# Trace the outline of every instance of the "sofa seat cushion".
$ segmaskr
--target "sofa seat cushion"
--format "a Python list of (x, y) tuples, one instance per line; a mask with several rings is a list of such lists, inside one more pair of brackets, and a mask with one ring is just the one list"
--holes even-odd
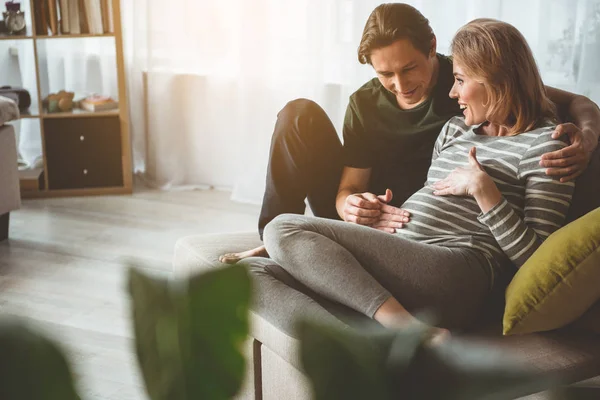
[[(499, 312), (491, 324), (486, 324), (463, 336), (471, 340), (481, 341), (496, 346), (501, 346), (541, 371), (565, 373), (570, 383), (600, 375), (600, 341), (597, 336), (564, 330), (533, 334), (510, 336), (506, 337), (502, 336), (502, 316)], [(177, 276), (184, 276), (219, 266), (218, 257), (222, 253), (244, 250), (260, 245), (256, 233), (237, 233), (190, 236), (181, 239), (176, 243), (173, 268)], [(299, 354), (299, 343), (294, 332), (294, 315), (290, 314), (288, 320), (272, 319), (272, 308), (278, 307), (282, 308), (299, 309), (309, 305), (289, 304), (285, 302), (278, 302), (271, 305), (254, 306), (251, 315), (251, 335), (296, 368), (301, 369)], [(335, 322), (352, 320), (357, 315), (340, 315), (345, 312), (343, 307), (329, 308), (329, 312), (335, 316)]]

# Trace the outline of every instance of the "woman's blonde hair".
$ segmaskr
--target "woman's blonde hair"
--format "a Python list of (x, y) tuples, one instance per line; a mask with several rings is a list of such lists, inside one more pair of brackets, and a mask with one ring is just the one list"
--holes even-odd
[(522, 34), (513, 25), (493, 19), (476, 19), (463, 26), (456, 34), (452, 41), (451, 48), (454, 62), (458, 62), (468, 75), (483, 83), (487, 92), (489, 108), (486, 116), (487, 120), (508, 127), (509, 136), (535, 129), (548, 121), (556, 122), (556, 111), (554, 105), (548, 98), (531, 50)]

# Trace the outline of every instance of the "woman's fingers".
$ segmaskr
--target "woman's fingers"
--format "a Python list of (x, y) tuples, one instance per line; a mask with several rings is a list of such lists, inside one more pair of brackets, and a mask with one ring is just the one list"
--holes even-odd
[(441, 196), (448, 195), (452, 195), (452, 188), (446, 188), (444, 189), (438, 190), (434, 190), (433, 193), (435, 195)]
[(399, 221), (389, 220), (381, 220), (371, 225), (371, 226), (375, 228), (403, 228), (405, 224), (405, 223)]
[(384, 232), (392, 234), (396, 233), (396, 229), (392, 228), (381, 227), (377, 227), (376, 229)]
[(381, 207), (381, 209), (382, 215), (387, 214), (403, 217), (410, 217), (410, 212), (407, 211), (403, 209), (385, 204), (384, 203)]
[(476, 168), (480, 170), (483, 170), (483, 168), (479, 162), (476, 157), (476, 147), (472, 147), (469, 152), (469, 165), (470, 163), (471, 167)]
[(378, 222), (380, 218), (376, 217), (375, 218), (371, 217), (362, 217), (357, 215), (349, 214), (345, 214), (345, 221), (358, 224), (361, 225), (367, 225), (369, 226), (374, 224)]

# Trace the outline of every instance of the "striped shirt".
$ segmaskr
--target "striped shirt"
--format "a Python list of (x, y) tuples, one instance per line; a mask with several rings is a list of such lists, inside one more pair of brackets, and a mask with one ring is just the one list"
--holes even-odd
[[(488, 136), (475, 133), (476, 126), (466, 126), (463, 117), (453, 117), (444, 126), (435, 144), (432, 159), (425, 186), (406, 201), (402, 207), (411, 213), (411, 221), (402, 229), (397, 230), (397, 234), (421, 242), (450, 247), (466, 247), (479, 252), (487, 258), (491, 268), (491, 276), (493, 281), (494, 270), (505, 265), (508, 258), (519, 268), (551, 233), (562, 226), (569, 207), (574, 186), (573, 182), (563, 183), (547, 175), (539, 163), (543, 154), (561, 149), (567, 145), (563, 141), (551, 139), (555, 126), (547, 126), (513, 136)], [(477, 159), (502, 193), (502, 200), (486, 213), (482, 213), (474, 198), (466, 196), (434, 196), (430, 185), (445, 178), (455, 168), (468, 165), (468, 152), (473, 147), (477, 148)]]

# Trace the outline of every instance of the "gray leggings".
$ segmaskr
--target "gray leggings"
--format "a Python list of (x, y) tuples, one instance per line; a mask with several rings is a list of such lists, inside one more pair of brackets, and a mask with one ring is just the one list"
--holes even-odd
[(270, 257), (294, 278), (320, 296), (346, 306), (372, 318), (379, 307), (392, 295), (411, 313), (429, 311), (435, 315), (438, 326), (450, 328), (462, 328), (476, 317), (491, 291), (487, 260), (482, 255), (469, 249), (450, 248), (417, 242), (362, 226), (339, 221), (289, 214), (285, 214), (277, 217), (266, 226), (264, 233), (264, 242)]

